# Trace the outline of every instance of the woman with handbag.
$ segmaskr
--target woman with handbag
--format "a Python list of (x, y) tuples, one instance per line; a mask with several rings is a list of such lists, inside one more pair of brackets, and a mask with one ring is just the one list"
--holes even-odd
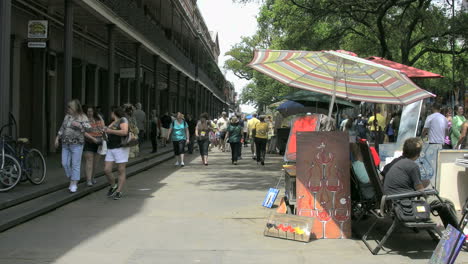
[(184, 119), (184, 115), (178, 111), (177, 118), (171, 124), (168, 134), (167, 141), (171, 138), (173, 143), (173, 147), (174, 153), (176, 157), (176, 161), (175, 166), (185, 167), (184, 160), (185, 145), (189, 143), (189, 130), (187, 122)]
[(70, 180), (69, 190), (73, 193), (77, 191), (77, 185), (80, 178), (81, 161), (84, 142), (85, 144), (85, 132), (90, 129), (87, 116), (83, 112), (80, 102), (76, 98), (68, 103), (67, 109), (67, 113), (65, 117), (55, 140), (55, 147), (58, 148), (60, 142), (62, 145), (62, 164), (66, 175)]
[(210, 134), (213, 133), (213, 127), (210, 120), (208, 120), (209, 118), (207, 113), (202, 113), (198, 122), (195, 129), (195, 135), (197, 139), (198, 144), (201, 158), (202, 159), (202, 163), (206, 166), (208, 166), (208, 151), (210, 143)]
[[(127, 146), (123, 147), (121, 142), (125, 142), (127, 137), (129, 136), (129, 122), (123, 109), (119, 107), (112, 108), (111, 117), (113, 121), (109, 126), (104, 128), (104, 131), (107, 135), (108, 140), (107, 145), (108, 150), (105, 159), (104, 171), (108, 179), (110, 186), (111, 186), (107, 194), (108, 197), (114, 197), (114, 200), (118, 200), (122, 198), (122, 189), (126, 181), (126, 165), (128, 161), (130, 148)], [(118, 170), (118, 184), (116, 184), (116, 180), (113, 174), (112, 170), (114, 163), (117, 164)]]
[(89, 132), (85, 132), (85, 141), (83, 150), (85, 161), (85, 173), (87, 182), (87, 186), (91, 186), (97, 182), (94, 178), (96, 166), (100, 159), (100, 155), (97, 152), (99, 147), (102, 143), (103, 135), (104, 122), (100, 116), (97, 112), (94, 107), (88, 106), (84, 108), (86, 112), (91, 128)]

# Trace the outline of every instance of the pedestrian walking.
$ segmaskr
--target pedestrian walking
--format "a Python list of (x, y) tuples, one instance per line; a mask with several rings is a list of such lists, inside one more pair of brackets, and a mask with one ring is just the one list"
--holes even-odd
[(241, 147), (241, 143), (243, 140), (242, 132), (242, 128), (239, 124), (239, 119), (235, 116), (234, 116), (230, 119), (230, 123), (227, 129), (226, 138), (231, 148), (232, 164), (237, 165), (238, 160), (240, 155)]
[(195, 132), (197, 124), (197, 121), (193, 119), (192, 115), (191, 114), (187, 114), (187, 119), (186, 121), (188, 125), (189, 129), (189, 137), (188, 150), (188, 154), (193, 154), (193, 150), (195, 141), (196, 140), (195, 136)]
[(255, 147), (256, 149), (255, 139), (253, 135), (253, 130), (254, 130), (257, 123), (259, 123), (259, 120), (257, 119), (257, 115), (255, 112), (253, 115), (252, 113), (252, 117), (248, 122), (248, 134), (250, 141), (251, 147), (252, 159), (256, 160), (256, 154)]
[(243, 145), (244, 147), (248, 147), (248, 122), (247, 118), (244, 117), (243, 120), (243, 135), (244, 141)]
[(166, 147), (167, 144), (168, 132), (172, 122), (172, 119), (168, 112), (166, 112), (161, 118), (161, 135), (163, 147)]
[(391, 116), (391, 118), (387, 125), (385, 129), (385, 133), (388, 137), (389, 142), (393, 143), (396, 142), (396, 135), (394, 127), (394, 124), (396, 113), (393, 113)]
[(255, 125), (253, 133), (255, 145), (256, 147), (256, 158), (257, 164), (260, 163), (262, 164), (260, 165), (264, 165), (266, 150), (267, 141), (268, 137), (268, 123), (265, 122), (265, 116), (263, 115), (259, 117), (259, 122)]
[(245, 140), (243, 131), (244, 129), (247, 125), (244, 121), (241, 113), (237, 113), (236, 116), (238, 120), (239, 124), (239, 125), (241, 128), (241, 135), (243, 140), (242, 141), (240, 144), (240, 147), (238, 153), (238, 160), (242, 160), (242, 145), (243, 145)]
[(357, 136), (362, 139), (366, 139), (369, 137), (367, 136), (369, 132), (368, 129), (368, 124), (366, 118), (361, 115), (363, 114), (359, 114), (357, 119), (356, 122), (356, 126)]
[(62, 148), (62, 167), (64, 168), (66, 176), (70, 179), (69, 191), (73, 193), (77, 191), (77, 185), (80, 178), (80, 172), (82, 155), (85, 138), (84, 134), (91, 129), (87, 116), (83, 112), (81, 104), (78, 99), (72, 99), (67, 106), (67, 112), (55, 140), (55, 146), (57, 149), (61, 142)]
[(380, 108), (377, 108), (375, 113), (369, 118), (367, 123), (370, 126), (371, 138), (374, 142), (378, 142), (378, 144), (382, 144), (384, 139), (384, 134), (383, 136), (384, 129), (386, 125), (386, 119), (381, 113), (381, 112)]
[(226, 138), (227, 128), (229, 124), (229, 121), (227, 117), (227, 113), (226, 112), (222, 112), (222, 116), (217, 120), (217, 123), (219, 135), (219, 149), (223, 152), (227, 151), (226, 150), (226, 141), (225, 143)]
[(464, 109), (462, 105), (458, 105), (456, 108), (456, 114), (452, 119), (450, 133), (451, 144), (455, 147), (457, 145), (460, 138), (461, 130), (461, 128), (466, 119), (464, 115)]
[[(108, 197), (112, 197), (116, 200), (122, 199), (122, 190), (126, 180), (126, 167), (129, 157), (130, 147), (122, 147), (122, 142), (129, 134), (129, 120), (127, 119), (125, 111), (119, 107), (113, 107), (111, 114), (112, 123), (109, 126), (104, 128), (104, 131), (107, 135), (108, 140), (107, 146), (108, 150), (105, 159), (104, 171), (110, 185), (111, 186), (107, 194)], [(117, 164), (118, 172), (118, 181), (117, 183), (112, 171), (114, 164)]]
[[(130, 105), (129, 103), (124, 105), (124, 109), (128, 123), (128, 127), (129, 131), (133, 133), (139, 140), (140, 136), (140, 135), (136, 119), (134, 115), (135, 108), (131, 103)], [(138, 144), (131, 147), (130, 146), (129, 158), (134, 158), (138, 156), (139, 152), (139, 146)]]
[(206, 166), (208, 166), (208, 150), (210, 143), (210, 135), (213, 131), (213, 125), (211, 121), (210, 121), (207, 113), (202, 113), (196, 127), (195, 131), (195, 135), (197, 139), (198, 144), (201, 158), (202, 159), (202, 163)]
[(139, 144), (141, 147), (141, 145), (144, 141), (146, 137), (146, 114), (142, 109), (142, 104), (140, 103), (138, 103), (135, 105), (136, 109), (134, 110), (133, 117), (135, 118), (136, 124), (137, 127), (139, 132), (138, 136), (139, 140)]
[(94, 107), (90, 106), (85, 107), (90, 127), (91, 127), (89, 132), (85, 132), (85, 141), (83, 150), (85, 161), (85, 173), (87, 182), (87, 186), (91, 186), (96, 183), (95, 177), (96, 167), (100, 160), (101, 155), (97, 153), (100, 144), (102, 144), (103, 138), (104, 121)]
[(448, 134), (448, 121), (445, 116), (440, 113), (440, 107), (437, 103), (432, 106), (432, 114), (427, 117), (424, 126), (422, 133), (422, 137), (425, 137), (426, 133), (428, 136), (429, 144), (442, 144), (446, 148), (444, 145), (445, 143), (445, 138)]
[(182, 113), (178, 112), (175, 120), (171, 124), (168, 133), (167, 141), (172, 140), (174, 153), (176, 157), (176, 161), (175, 166), (179, 166), (183, 167), (185, 166), (184, 162), (184, 158), (185, 146), (189, 142), (190, 138), (188, 124), (184, 119), (184, 115)]
[(150, 136), (151, 137), (152, 149), (151, 153), (156, 153), (158, 149), (158, 138), (160, 134), (161, 129), (160, 122), (155, 109), (154, 108), (151, 112), (151, 120), (150, 127), (151, 131)]

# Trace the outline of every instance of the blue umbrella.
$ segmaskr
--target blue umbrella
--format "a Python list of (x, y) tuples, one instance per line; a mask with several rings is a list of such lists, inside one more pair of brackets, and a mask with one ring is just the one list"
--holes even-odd
[(292, 110), (301, 109), (305, 107), (303, 104), (293, 101), (286, 101), (277, 107), (277, 110), (280, 111), (288, 111)]
[(248, 115), (247, 114), (246, 119), (250, 119), (254, 116), (251, 115)]

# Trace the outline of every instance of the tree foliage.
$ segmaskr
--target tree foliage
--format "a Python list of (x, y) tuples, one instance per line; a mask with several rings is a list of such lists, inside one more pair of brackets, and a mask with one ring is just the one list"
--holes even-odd
[[(468, 14), (457, 8), (452, 19), (450, 2), (438, 0), (277, 0), (264, 0), (258, 18), (258, 31), (253, 37), (245, 37), (226, 54), (232, 57), (225, 63), (225, 68), (234, 72), (237, 76), (251, 81), (240, 97), (245, 102), (252, 102), (264, 105), (272, 102), (289, 90), (282, 85), (254, 71), (246, 66), (252, 58), (255, 49), (260, 48), (302, 50), (332, 50), (341, 49), (353, 51), (361, 57), (377, 56), (442, 74), (448, 78), (440, 80), (423, 81), (424, 88), (442, 93), (452, 86), (452, 54), (456, 57), (455, 72), (455, 80), (459, 90), (464, 90), (467, 78), (468, 58), (467, 54)], [(246, 3), (254, 0), (235, 0), (235, 2)]]

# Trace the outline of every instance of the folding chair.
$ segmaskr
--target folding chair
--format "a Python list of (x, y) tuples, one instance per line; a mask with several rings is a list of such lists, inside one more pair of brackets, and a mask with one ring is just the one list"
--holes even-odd
[[(383, 195), (383, 186), (377, 169), (373, 161), (368, 142), (358, 142), (363, 157), (365, 166), (369, 176), (370, 181), (375, 189), (376, 199), (380, 202), (378, 210), (369, 210), (376, 217), (375, 220), (364, 235), (362, 236), (362, 240), (371, 252), (372, 254), (376, 255), (382, 249), (384, 244), (398, 226), (403, 226), (415, 230), (426, 230), (431, 237), (435, 240), (438, 240), (442, 235), (440, 231), (436, 228), (437, 224), (431, 220), (424, 222), (402, 222), (396, 215), (394, 205), (396, 201), (406, 199), (412, 199), (424, 197), (431, 195), (438, 195), (437, 190), (432, 190), (416, 191), (407, 193), (391, 195)], [(377, 240), (377, 246), (374, 248), (368, 243), (367, 238), (379, 220), (392, 219), (392, 223), (384, 236), (381, 240)]]

